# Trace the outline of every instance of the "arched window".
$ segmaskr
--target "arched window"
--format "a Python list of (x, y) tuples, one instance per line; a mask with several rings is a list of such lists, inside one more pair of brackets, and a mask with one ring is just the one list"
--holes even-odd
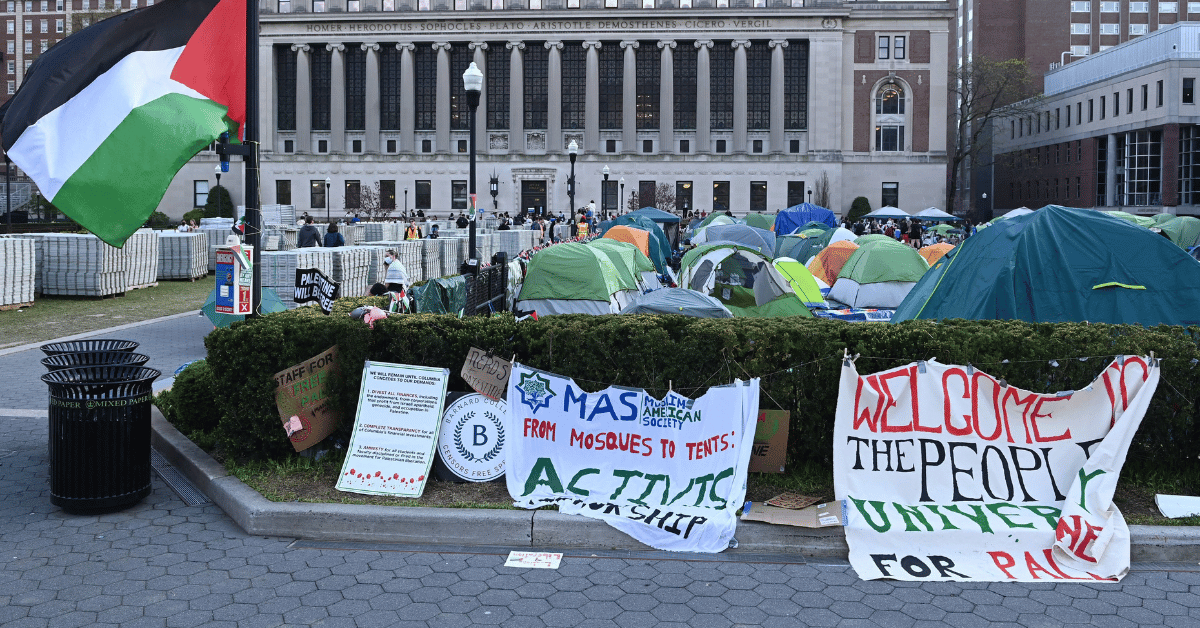
[(875, 132), (874, 151), (897, 152), (906, 150), (905, 136), (906, 116), (905, 93), (903, 87), (895, 83), (886, 83), (877, 90), (875, 98)]

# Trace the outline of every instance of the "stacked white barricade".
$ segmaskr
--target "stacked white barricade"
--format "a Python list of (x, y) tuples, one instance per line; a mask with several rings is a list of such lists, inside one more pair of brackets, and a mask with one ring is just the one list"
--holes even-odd
[(383, 232), (383, 227), (385, 223), (371, 222), (359, 223), (363, 231), (363, 238), (362, 242), (377, 242), (385, 240)]
[[(295, 226), (297, 219), (294, 205), (276, 205), (263, 205), (261, 208), (262, 224), (265, 226)], [(239, 206), (240, 215), (244, 215), (244, 206)]]
[(426, 240), (410, 240), (397, 242), (395, 247), (399, 255), (399, 259), (404, 265), (413, 283), (427, 279), (424, 271), (423, 258)]
[(347, 246), (327, 249), (333, 256), (333, 274), (330, 278), (340, 284), (340, 297), (346, 297), (367, 296), (371, 283), (370, 278), (370, 269), (376, 249), (373, 247)]
[(352, 223), (339, 226), (340, 232), (343, 234), (346, 244), (352, 246), (357, 245), (364, 241), (363, 237), (364, 233), (364, 229), (360, 223)]
[(229, 219), (220, 219), (204, 218), (199, 228), (199, 232), (203, 233), (207, 236), (208, 256), (208, 271), (215, 271), (216, 252), (216, 248), (225, 246), (227, 236), (234, 235), (232, 229), (233, 222)]
[(124, 293), (128, 284), (126, 275), (125, 256), (121, 250), (110, 246), (92, 234), (47, 234), (43, 237), (42, 258), (44, 270), (42, 288), (43, 294), (50, 295), (100, 297)]
[(207, 237), (204, 233), (161, 231), (159, 235), (159, 259), (157, 279), (195, 279), (203, 277), (207, 274)]
[(157, 286), (159, 262), (159, 233), (149, 229), (139, 229), (127, 239), (122, 249), (124, 256), (124, 265), (126, 277), (126, 289), (136, 289)]
[(311, 247), (289, 251), (262, 251), (261, 256), (261, 272), (262, 290), (273, 290), (289, 309), (298, 307), (294, 301), (295, 287), (295, 274), (297, 269), (315, 268), (332, 279), (334, 268), (332, 249)]
[(37, 270), (36, 241), (30, 238), (20, 238), (0, 237), (0, 307), (23, 305), (33, 303)]

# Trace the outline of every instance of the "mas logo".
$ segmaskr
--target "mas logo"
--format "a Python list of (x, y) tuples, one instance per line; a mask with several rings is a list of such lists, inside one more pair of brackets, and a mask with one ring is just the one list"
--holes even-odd
[(517, 388), (521, 394), (521, 402), (531, 408), (531, 412), (536, 413), (536, 409), (549, 407), (550, 399), (557, 395), (550, 388), (550, 381), (542, 375), (537, 373), (526, 373), (521, 375), (519, 384)]

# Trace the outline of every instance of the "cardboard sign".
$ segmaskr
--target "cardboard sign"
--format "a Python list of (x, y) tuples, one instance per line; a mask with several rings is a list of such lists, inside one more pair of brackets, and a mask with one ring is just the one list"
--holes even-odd
[(748, 504), (741, 517), (741, 521), (756, 521), (780, 525), (787, 525), (810, 528), (830, 527), (843, 525), (845, 520), (844, 512), (845, 506), (844, 502), (839, 501), (819, 504), (800, 509), (779, 508), (764, 504)]
[(336, 488), (341, 491), (413, 497), (421, 497), (432, 464), (446, 393), (449, 371), (445, 369), (367, 361), (364, 368), (355, 423), (347, 455)]
[(790, 411), (778, 410), (759, 410), (749, 467), (749, 472), (783, 473), (785, 464), (790, 418)]
[(337, 369), (337, 345), (306, 361), (275, 374), (277, 407), (284, 430), (297, 452), (307, 449), (320, 442), (335, 430), (341, 417), (334, 407), (328, 403), (327, 395), (330, 379)]
[(506, 399), (509, 374), (511, 370), (511, 363), (503, 358), (471, 346), (460, 375), (474, 390), (493, 400)]
[(331, 314), (333, 302), (339, 297), (340, 285), (328, 278), (317, 269), (296, 269), (294, 299), (295, 303), (304, 303), (317, 300), (323, 312), (327, 315)]
[(860, 377), (851, 359), (843, 363), (834, 431), (834, 481), (836, 497), (847, 502), (846, 535), (851, 563), (860, 578), (923, 581), (1077, 581), (1120, 580), (1130, 569), (1130, 532), (1113, 498), (1128, 447), (1157, 387), (1161, 371), (1153, 357), (1119, 356), (1081, 390), (1044, 393), (1022, 390), (971, 366), (946, 365), (930, 359)]

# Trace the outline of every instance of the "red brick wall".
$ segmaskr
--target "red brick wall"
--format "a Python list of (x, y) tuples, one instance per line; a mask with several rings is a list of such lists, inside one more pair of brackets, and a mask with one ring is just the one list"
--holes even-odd
[(910, 33), (910, 61), (913, 63), (930, 63), (930, 35), (928, 31), (914, 31)]
[[(927, 152), (929, 148), (929, 73), (925, 71), (898, 71), (895, 76), (908, 84), (906, 109), (912, 122), (911, 126), (906, 129), (906, 143), (911, 143), (913, 152)], [(877, 83), (888, 75), (887, 71), (877, 70), (859, 71), (854, 74), (854, 132), (853, 151), (858, 152), (869, 152), (873, 132), (874, 90)]]
[(855, 36), (855, 42), (854, 63), (870, 63), (874, 62), (875, 48), (875, 31), (858, 31)]
[(996, 161), (994, 190), (995, 194), (995, 212), (998, 216), (1011, 209), (1023, 206), (1035, 209), (1051, 204), (1075, 207), (1096, 207), (1096, 141), (1106, 141), (1105, 136), (1050, 145), (1018, 154), (1001, 155)]

